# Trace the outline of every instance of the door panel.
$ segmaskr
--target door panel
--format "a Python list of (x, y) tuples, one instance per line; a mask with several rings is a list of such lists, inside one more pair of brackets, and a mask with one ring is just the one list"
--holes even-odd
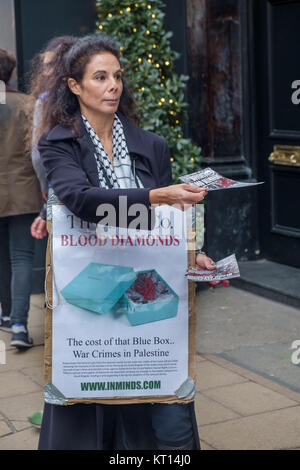
[(257, 61), (256, 65), (257, 79), (257, 130), (259, 179), (264, 180), (265, 184), (259, 199), (261, 239), (262, 250), (265, 258), (284, 264), (300, 267), (300, 161), (298, 154), (300, 143), (300, 106), (295, 104), (293, 97), (295, 82), (300, 79), (299, 54), (300, 31), (299, 27), (300, 13), (300, 1), (280, 1), (258, 0), (255, 5), (256, 10), (254, 16), (256, 23), (255, 29)]

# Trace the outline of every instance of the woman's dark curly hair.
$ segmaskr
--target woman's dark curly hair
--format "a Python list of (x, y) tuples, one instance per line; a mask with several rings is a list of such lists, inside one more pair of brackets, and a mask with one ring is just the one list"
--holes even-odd
[(53, 68), (55, 63), (57, 59), (57, 55), (61, 56), (65, 54), (75, 42), (79, 38), (72, 36), (59, 36), (51, 39), (39, 53), (35, 55), (31, 62), (30, 66), (29, 81), (29, 94), (37, 100), (43, 92), (47, 91), (51, 82), (51, 75), (45, 74), (44, 71), (45, 67), (44, 60), (45, 54), (49, 52), (53, 53), (53, 57), (47, 65), (49, 70)]
[[(98, 53), (109, 52), (117, 58), (121, 66), (120, 53), (120, 48), (111, 37), (100, 33), (95, 33), (77, 39), (68, 52), (61, 57), (56, 57), (51, 76), (51, 85), (48, 89), (47, 97), (43, 106), (42, 117), (39, 127), (36, 132), (39, 138), (43, 133), (52, 129), (58, 124), (70, 128), (75, 134), (78, 130), (78, 117), (79, 103), (76, 95), (71, 92), (67, 82), (69, 78), (74, 78), (76, 82), (81, 83), (87, 66), (93, 56)], [(122, 75), (123, 87), (123, 91), (120, 99), (119, 108), (120, 112), (138, 124), (138, 119), (134, 100), (124, 77)]]
[[(75, 42), (79, 38), (72, 36), (60, 36), (52, 38), (40, 52), (32, 59), (31, 64), (29, 78), (29, 94), (30, 98), (26, 106), (27, 120), (26, 146), (30, 151), (32, 144), (36, 145), (38, 141), (36, 131), (35, 134), (35, 142), (32, 142), (34, 109), (37, 100), (42, 97), (45, 92), (47, 93), (51, 87), (53, 82), (53, 71), (62, 61), (64, 56)], [(50, 61), (47, 65), (47, 74), (45, 71), (44, 56), (49, 52), (53, 55)], [(41, 113), (43, 114), (42, 105), (44, 105), (45, 100), (43, 98), (40, 108)], [(38, 128), (40, 128), (40, 123), (38, 123)]]

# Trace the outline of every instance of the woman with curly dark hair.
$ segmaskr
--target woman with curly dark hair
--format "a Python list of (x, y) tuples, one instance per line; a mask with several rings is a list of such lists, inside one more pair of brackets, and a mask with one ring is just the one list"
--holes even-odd
[[(49, 90), (38, 132), (42, 136), (39, 142), (39, 149), (49, 183), (56, 196), (73, 214), (86, 221), (97, 222), (102, 218), (96, 215), (98, 206), (103, 203), (112, 204), (116, 211), (118, 224), (122, 214), (119, 214), (119, 196), (126, 196), (127, 210), (133, 203), (141, 203), (150, 210), (152, 204), (195, 204), (204, 198), (206, 190), (184, 184), (172, 185), (172, 181), (168, 146), (164, 138), (137, 127), (138, 120), (132, 98), (122, 70), (119, 48), (111, 38), (99, 33), (78, 39), (65, 56), (63, 66), (54, 67), (51, 86)], [(51, 405), (46, 403), (44, 413), (39, 445), (40, 449), (188, 449), (199, 448), (199, 442), (193, 404), (147, 404), (123, 405), (78, 404), (69, 406)], [(211, 267), (211, 260), (204, 255), (198, 255), (196, 261), (201, 268)]]
[[(58, 64), (66, 53), (74, 43), (77, 38), (70, 36), (59, 36), (51, 39), (42, 51), (37, 54), (32, 61), (31, 66), (31, 74), (29, 84), (29, 91), (30, 95), (29, 105), (27, 110), (28, 118), (30, 124), (27, 129), (27, 137), (26, 135), (27, 147), (30, 148), (33, 166), (39, 181), (44, 201), (47, 201), (48, 195), (48, 186), (43, 165), (42, 165), (39, 152), (37, 148), (38, 138), (36, 134), (36, 130), (39, 124), (43, 106), (47, 99), (48, 89), (51, 84), (52, 70), (54, 63)], [(46, 204), (45, 204), (38, 217), (36, 217), (31, 226), (31, 234), (34, 238), (41, 239), (47, 235), (46, 222)]]

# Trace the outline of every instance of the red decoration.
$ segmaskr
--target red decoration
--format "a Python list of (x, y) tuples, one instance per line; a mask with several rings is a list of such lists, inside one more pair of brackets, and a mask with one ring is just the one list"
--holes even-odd
[(220, 281), (220, 280), (218, 281), (214, 281), (208, 282), (208, 284), (211, 288), (215, 288), (216, 286), (221, 284), (224, 287), (229, 287), (230, 285), (230, 284), (229, 280), (224, 280)]
[(144, 296), (144, 301), (154, 301), (155, 299), (155, 287), (151, 279), (150, 279), (144, 274), (139, 274), (137, 279), (134, 284), (134, 289), (139, 293)]

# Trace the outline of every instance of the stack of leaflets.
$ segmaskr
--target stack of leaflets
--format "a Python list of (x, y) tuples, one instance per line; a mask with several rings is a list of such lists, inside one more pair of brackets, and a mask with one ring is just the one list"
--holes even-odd
[(233, 254), (217, 262), (214, 270), (205, 270), (189, 269), (185, 275), (189, 281), (202, 282), (220, 281), (233, 278), (239, 277), (240, 275), (238, 264), (235, 255)]
[(258, 185), (263, 184), (263, 182), (256, 182), (252, 183), (238, 182), (222, 176), (211, 168), (206, 168), (189, 175), (183, 176), (179, 178), (181, 182), (202, 187), (206, 187), (208, 191), (211, 191), (225, 189), (240, 188)]

